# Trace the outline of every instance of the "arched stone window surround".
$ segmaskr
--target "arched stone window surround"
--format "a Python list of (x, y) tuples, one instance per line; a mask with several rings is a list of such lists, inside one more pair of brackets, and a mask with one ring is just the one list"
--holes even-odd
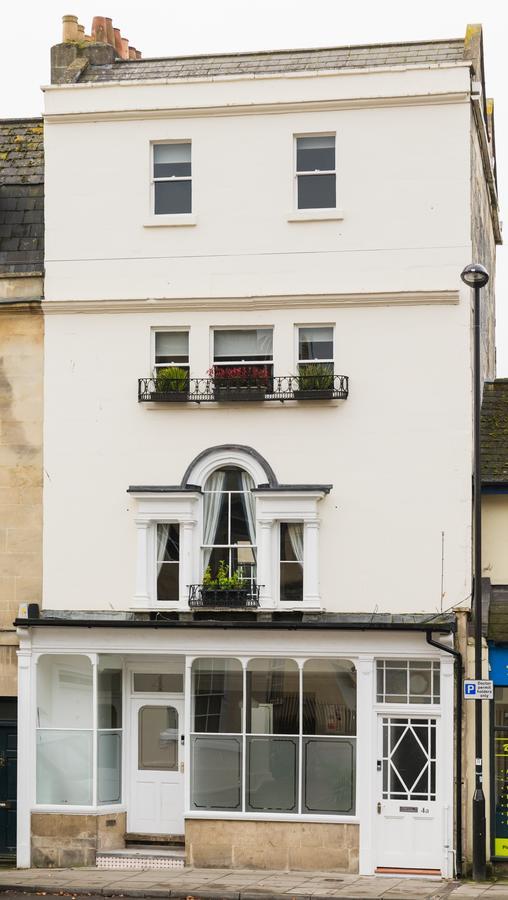
[[(202, 571), (203, 489), (209, 476), (218, 469), (227, 466), (235, 466), (244, 470), (251, 476), (256, 486), (253, 492), (256, 498), (256, 526), (258, 554), (257, 579), (261, 589), (261, 608), (274, 609), (279, 607), (279, 522), (302, 522), (304, 527), (304, 601), (298, 603), (297, 609), (321, 609), (319, 586), (319, 518), (317, 504), (330, 491), (331, 485), (290, 485), (280, 484), (271, 466), (258, 451), (248, 446), (236, 444), (225, 444), (208, 448), (200, 452), (187, 467), (179, 486), (132, 486), (128, 491), (136, 496), (137, 508), (137, 579), (132, 608), (161, 610), (169, 606), (181, 610), (188, 609), (188, 586), (200, 582)], [(178, 605), (157, 601), (156, 592), (155, 535), (157, 522), (173, 522), (180, 525), (180, 584)]]
[(272, 468), (262, 455), (252, 448), (248, 446), (233, 444), (225, 444), (208, 448), (197, 455), (188, 467), (182, 478), (181, 487), (187, 489), (192, 486), (198, 486), (203, 488), (209, 475), (214, 471), (225, 466), (235, 466), (244, 470), (251, 476), (256, 486), (266, 484), (274, 488), (278, 486), (278, 481)]

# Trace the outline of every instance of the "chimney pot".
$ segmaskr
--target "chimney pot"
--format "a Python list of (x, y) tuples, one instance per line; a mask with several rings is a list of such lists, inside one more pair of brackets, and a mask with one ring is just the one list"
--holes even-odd
[(85, 31), (84, 26), (78, 23), (78, 38), (81, 42), (85, 40)]
[(126, 60), (129, 59), (129, 43), (127, 38), (121, 38), (122, 44), (122, 59)]
[(111, 46), (115, 46), (114, 35), (113, 23), (111, 18), (106, 17), (105, 19), (106, 27), (107, 41)]
[(92, 41), (100, 43), (108, 43), (107, 36), (107, 28), (106, 21), (105, 17), (97, 16), (93, 18), (92, 25)]
[(78, 26), (78, 20), (77, 16), (71, 15), (64, 15), (62, 18), (62, 43), (79, 41)]
[(136, 51), (136, 59), (141, 59), (142, 57), (141, 51), (137, 50)]
[(114, 44), (117, 55), (122, 58), (123, 49), (122, 44), (121, 34), (119, 28), (114, 28)]
[(136, 59), (136, 51), (134, 47), (130, 46), (129, 45), (128, 51), (129, 49), (129, 59)]

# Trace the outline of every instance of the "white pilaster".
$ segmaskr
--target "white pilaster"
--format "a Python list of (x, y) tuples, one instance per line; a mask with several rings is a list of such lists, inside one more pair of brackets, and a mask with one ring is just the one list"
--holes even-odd
[(452, 655), (443, 655), (440, 662), (441, 674), (441, 694), (442, 716), (439, 723), (440, 733), (438, 742), (437, 767), (438, 777), (441, 769), (442, 784), (438, 787), (443, 798), (444, 856), (442, 872), (445, 878), (452, 878), (454, 873), (454, 789), (454, 661)]
[(134, 598), (135, 603), (147, 604), (150, 600), (150, 594), (148, 580), (148, 532), (150, 523), (144, 519), (136, 519), (137, 537), (137, 560), (136, 583), (136, 592)]
[(194, 551), (194, 539), (197, 522), (194, 520), (186, 520), (181, 523), (180, 528), (180, 574), (179, 597), (180, 602), (186, 606), (188, 605), (189, 593), (189, 584), (198, 583), (201, 579), (201, 573), (198, 574), (196, 568), (199, 557), (199, 553)]
[(32, 700), (31, 693), (32, 671), (32, 654), (30, 649), (21, 649), (17, 651), (18, 661), (18, 747), (17, 770), (18, 774), (17, 791), (17, 868), (30, 868), (31, 862), (31, 817), (32, 795), (35, 773), (33, 763), (32, 748), (35, 742), (35, 734), (32, 725)]
[(374, 840), (373, 817), (375, 813), (376, 790), (377, 728), (376, 717), (373, 711), (373, 695), (374, 663), (373, 658), (362, 658), (358, 660), (357, 673), (357, 747), (356, 770), (356, 813), (360, 822), (359, 875), (373, 874), (374, 866)]
[(260, 586), (260, 602), (262, 608), (272, 608), (274, 604), (273, 571), (274, 567), (272, 555), (272, 535), (274, 524), (270, 521), (262, 520), (257, 522), (257, 581)]
[(319, 519), (304, 521), (303, 560), (303, 597), (305, 605), (313, 605), (320, 606), (319, 577)]

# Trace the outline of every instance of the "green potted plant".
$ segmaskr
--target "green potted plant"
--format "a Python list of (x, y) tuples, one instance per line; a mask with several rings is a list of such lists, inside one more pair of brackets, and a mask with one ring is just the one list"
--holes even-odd
[(201, 589), (201, 594), (203, 606), (214, 607), (231, 607), (244, 605), (251, 590), (249, 582), (245, 579), (240, 569), (233, 570), (230, 575), (228, 565), (222, 560), (219, 564), (216, 575), (213, 576), (210, 565), (204, 572)]
[(157, 369), (153, 380), (155, 389), (151, 396), (151, 400), (163, 400), (184, 402), (188, 400), (189, 382), (189, 373), (187, 369), (175, 366), (171, 366)]
[(299, 366), (299, 373), (296, 379), (298, 386), (294, 391), (294, 398), (299, 400), (310, 399), (330, 399), (333, 397), (334, 385), (334, 374), (333, 369), (329, 363), (308, 363)]
[(270, 383), (270, 372), (267, 366), (214, 366), (207, 372), (214, 380), (214, 396), (219, 401), (237, 401), (244, 400), (259, 401), (264, 400)]

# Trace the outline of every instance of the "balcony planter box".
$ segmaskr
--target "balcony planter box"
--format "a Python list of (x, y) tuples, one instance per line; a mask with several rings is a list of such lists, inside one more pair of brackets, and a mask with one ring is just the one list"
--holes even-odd
[(187, 390), (184, 391), (176, 390), (174, 391), (156, 391), (150, 392), (150, 400), (157, 402), (188, 402), (189, 399)]
[(264, 401), (267, 390), (266, 385), (253, 385), (219, 384), (216, 382), (214, 388), (215, 399), (219, 402), (258, 401)]
[(333, 398), (333, 388), (328, 389), (298, 389), (293, 392), (294, 399), (299, 400), (327, 400)]
[(190, 605), (202, 608), (219, 608), (223, 609), (254, 608), (258, 606), (257, 595), (250, 586), (243, 588), (211, 588), (201, 587), (190, 602)]

